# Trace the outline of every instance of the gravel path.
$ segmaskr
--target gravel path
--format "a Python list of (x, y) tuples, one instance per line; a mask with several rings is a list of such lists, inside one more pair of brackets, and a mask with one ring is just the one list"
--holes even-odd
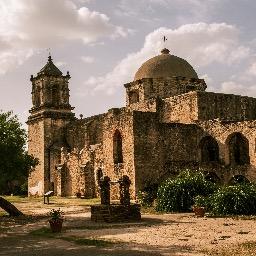
[[(255, 220), (246, 220), (227, 218), (196, 218), (192, 213), (184, 214), (143, 215), (143, 221), (136, 223), (121, 223), (117, 224), (93, 223), (90, 220), (90, 214), (87, 207), (64, 207), (61, 209), (65, 211), (65, 219), (64, 232), (60, 234), (60, 238), (51, 238), (40, 236), (31, 235), (30, 231), (49, 226), (45, 217), (37, 217), (39, 213), (45, 213), (37, 210), (35, 217), (29, 220), (25, 219), (21, 219), (15, 222), (10, 219), (2, 217), (0, 231), (0, 255), (73, 255), (129, 255), (133, 256), (146, 255), (152, 255), (197, 256), (208, 255), (202, 252), (208, 250), (215, 250), (236, 245), (240, 243), (252, 241), (256, 242), (256, 229)], [(97, 239), (111, 241), (114, 245), (99, 247), (93, 246), (79, 245), (72, 242), (64, 241), (62, 237), (68, 237)]]

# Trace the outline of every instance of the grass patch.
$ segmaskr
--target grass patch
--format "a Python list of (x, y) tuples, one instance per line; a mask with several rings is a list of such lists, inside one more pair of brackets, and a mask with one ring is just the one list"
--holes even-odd
[(114, 242), (98, 239), (83, 238), (77, 237), (61, 237), (61, 239), (66, 241), (73, 242), (79, 245), (94, 246), (101, 247), (110, 246), (114, 244)]
[[(56, 207), (67, 206), (88, 206), (100, 203), (100, 199), (98, 198), (87, 199), (72, 197), (67, 197), (63, 198), (63, 197), (52, 196), (51, 198), (50, 196), (50, 205), (48, 205), (49, 207), (54, 205)], [(29, 204), (33, 203), (38, 203), (41, 205), (43, 202), (43, 197), (34, 197), (16, 196), (3, 196), (3, 198), (11, 202), (12, 203), (20, 203), (25, 204), (25, 203)], [(41, 207), (37, 204), (35, 206), (36, 208), (40, 208)], [(46, 206), (45, 204), (44, 207)]]
[(30, 234), (31, 235), (40, 236), (48, 238), (55, 238), (57, 233), (53, 233), (49, 228), (44, 227), (36, 230), (31, 231)]
[(70, 236), (63, 236), (62, 237), (63, 233), (52, 233), (52, 231), (48, 228), (44, 227), (30, 232), (30, 235), (39, 236), (46, 238), (50, 238), (63, 239), (61, 240), (72, 242), (79, 245), (94, 246), (101, 247), (110, 246), (114, 244), (114, 242), (103, 240), (101, 239), (85, 238)]
[(256, 247), (256, 242), (246, 242), (236, 246), (226, 249), (215, 251), (205, 251), (203, 252), (208, 254), (206, 255), (213, 256), (238, 256), (236, 255), (250, 256), (255, 255)]
[(3, 211), (0, 211), (0, 217), (8, 217), (9, 215), (9, 214)]

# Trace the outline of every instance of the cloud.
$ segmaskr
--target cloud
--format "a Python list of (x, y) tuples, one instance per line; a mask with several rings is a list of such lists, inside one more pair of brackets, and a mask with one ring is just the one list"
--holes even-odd
[(67, 63), (63, 61), (59, 61), (55, 62), (55, 65), (58, 67), (62, 67), (67, 65)]
[(95, 59), (91, 56), (82, 56), (81, 59), (83, 62), (89, 64), (90, 63), (94, 63), (95, 61)]
[[(182, 0), (139, 0), (141, 1), (133, 0), (119, 0), (117, 7), (114, 12), (118, 16), (122, 16), (135, 17), (141, 21), (152, 22), (156, 22), (155, 14), (160, 13), (163, 15), (168, 15), (175, 16), (176, 20), (180, 22), (179, 24), (186, 24), (188, 20), (207, 20), (211, 14), (220, 8), (227, 0)], [(161, 20), (161, 16), (159, 19)]]
[[(113, 70), (104, 76), (96, 77), (90, 77), (85, 83), (85, 85), (94, 90), (104, 90), (110, 94), (123, 84), (132, 80), (135, 73), (142, 63), (148, 59), (158, 54), (163, 47), (169, 48), (172, 54), (182, 57), (189, 61), (198, 71), (200, 67), (206, 67), (211, 64), (235, 64), (248, 57), (250, 53), (250, 49), (240, 44), (239, 37), (239, 30), (234, 26), (223, 23), (212, 23), (214, 24), (199, 23), (195, 24), (188, 24), (181, 26), (176, 29), (171, 29), (162, 27), (152, 32), (146, 36), (143, 47), (139, 51), (128, 55), (115, 66)], [(162, 41), (163, 35), (167, 36), (168, 39), (165, 45)]]
[(256, 76), (256, 62), (252, 63), (249, 67), (248, 72), (247, 72), (249, 75)]
[(226, 81), (221, 84), (221, 88), (220, 91), (224, 93), (234, 94), (239, 95), (246, 95), (251, 97), (255, 97), (256, 95), (256, 84), (244, 84), (238, 83), (234, 81)]
[(12, 67), (11, 63), (14, 62), (11, 58), (17, 58), (21, 61), (26, 59), (31, 50), (51, 47), (71, 41), (80, 41), (85, 44), (89, 44), (95, 42), (101, 38), (106, 37), (114, 38), (119, 37), (125, 37), (129, 31), (119, 26), (113, 25), (107, 15), (94, 11), (92, 11), (85, 7), (78, 8), (74, 1), (68, 0), (0, 0), (0, 12), (1, 16), (0, 23), (0, 57), (6, 59), (1, 61), (2, 65), (7, 62), (10, 64), (0, 66), (1, 72), (4, 73)]

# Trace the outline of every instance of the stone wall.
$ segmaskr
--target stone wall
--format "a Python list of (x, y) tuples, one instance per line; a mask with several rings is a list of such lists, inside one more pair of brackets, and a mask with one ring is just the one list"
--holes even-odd
[(66, 138), (67, 141), (71, 148), (76, 148), (80, 150), (87, 146), (102, 143), (103, 131), (103, 126), (104, 118), (106, 114), (102, 114), (100, 115), (96, 115), (91, 117), (80, 119), (78, 119), (70, 123), (66, 128), (65, 134)]
[[(65, 139), (64, 128), (66, 125), (73, 117), (72, 113), (66, 115), (65, 118), (58, 118), (58, 116), (55, 117), (55, 113), (51, 113), (51, 117), (43, 117), (44, 113), (42, 112), (42, 117), (38, 116), (35, 117), (31, 116), (28, 122), (29, 126), (29, 130), (28, 134), (29, 142), (28, 150), (29, 154), (36, 156), (39, 160), (39, 165), (35, 167), (29, 178), (29, 195), (42, 195), (46, 192), (53, 189), (57, 189), (56, 185), (57, 181), (57, 177), (56, 166), (60, 161), (60, 150), (62, 146), (67, 147), (66, 141)], [(38, 188), (36, 192), (35, 189), (40, 183), (40, 189)]]
[(218, 118), (222, 120), (231, 121), (256, 120), (256, 99), (251, 97), (230, 94), (226, 94), (209, 92), (197, 92), (198, 110), (198, 120), (209, 120)]
[[(129, 109), (122, 108), (118, 109), (113, 109), (109, 110), (107, 115), (104, 121), (103, 138), (103, 152), (104, 166), (103, 171), (105, 175), (109, 176), (112, 181), (118, 180), (122, 175), (128, 175), (132, 182), (130, 187), (131, 195), (134, 199), (135, 192), (135, 188), (134, 157), (133, 153), (134, 153), (133, 125), (133, 112), (129, 111)], [(123, 162), (115, 164), (113, 155), (114, 153), (113, 148), (114, 150), (114, 135), (116, 131), (120, 132), (122, 139), (122, 146)], [(118, 191), (118, 186), (111, 186), (111, 190), (112, 199), (117, 199)]]
[[(127, 106), (133, 103), (135, 98), (137, 98), (137, 102), (142, 102), (149, 99), (159, 97), (163, 99), (168, 98), (172, 96), (183, 94), (192, 91), (203, 91), (206, 89), (206, 85), (203, 79), (190, 78), (180, 77), (171, 77), (167, 78), (144, 78), (124, 85), (126, 89), (126, 104)], [(134, 93), (138, 95), (138, 97), (134, 97)]]
[(157, 113), (148, 113), (135, 111), (134, 114), (134, 162), (136, 185), (136, 192), (137, 192), (149, 184), (154, 183), (158, 180), (163, 160), (163, 154), (161, 144), (161, 133)]
[(28, 180), (28, 191), (29, 195), (42, 195), (44, 192), (44, 138), (44, 122), (42, 121), (40, 122), (31, 122), (29, 126), (28, 127), (28, 153), (38, 158), (39, 162), (39, 163), (34, 169), (31, 173)]
[[(205, 136), (209, 135), (216, 139), (219, 147), (220, 163), (221, 165), (216, 168), (215, 169), (220, 177), (224, 183), (228, 183), (233, 175), (242, 175), (246, 177), (251, 181), (256, 180), (256, 157), (255, 159), (256, 145), (255, 137), (256, 131), (256, 121), (230, 122), (226, 121), (214, 120), (209, 121), (201, 121), (197, 123), (198, 127), (203, 130), (198, 139), (199, 142)], [(242, 165), (230, 166), (230, 153), (228, 145), (229, 139), (234, 133), (239, 133), (243, 135), (247, 139), (249, 143), (249, 149), (250, 165)]]
[(161, 119), (161, 122), (164, 123), (174, 122), (179, 123), (186, 123), (188, 124), (193, 122), (198, 119), (198, 105), (197, 92), (191, 92), (176, 96), (175, 96), (165, 99), (164, 100), (159, 114)]

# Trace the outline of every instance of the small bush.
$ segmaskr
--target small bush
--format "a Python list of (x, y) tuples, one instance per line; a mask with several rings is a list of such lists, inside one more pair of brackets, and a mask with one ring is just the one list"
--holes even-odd
[(209, 204), (208, 200), (209, 199), (204, 196), (198, 195), (194, 198), (194, 205), (199, 207), (203, 207), (207, 208), (208, 204)]
[(209, 201), (210, 203), (210, 210), (212, 214), (219, 215), (249, 215), (256, 214), (256, 186), (250, 183), (248, 184), (242, 183), (244, 184), (239, 184), (231, 186), (225, 186), (220, 188), (211, 196)]
[(157, 204), (156, 209), (157, 211), (176, 212), (184, 212), (189, 211), (194, 203), (194, 198), (199, 195), (207, 196), (213, 193), (216, 189), (216, 185), (210, 181), (207, 181), (203, 173), (198, 171), (187, 171), (189, 170), (181, 172), (175, 179), (169, 179), (166, 181), (159, 187), (157, 197)]
[(157, 198), (158, 184), (154, 184), (156, 183), (149, 185), (143, 189), (144, 190), (138, 192), (137, 198), (138, 198), (140, 204), (145, 207), (149, 207), (153, 205), (154, 200)]

